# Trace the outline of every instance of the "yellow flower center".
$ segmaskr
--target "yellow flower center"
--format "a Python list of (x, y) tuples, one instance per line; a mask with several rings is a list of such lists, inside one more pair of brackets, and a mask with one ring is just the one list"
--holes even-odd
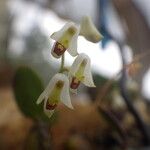
[(72, 78), (70, 86), (72, 89), (77, 89), (80, 84), (80, 82), (84, 80), (84, 73), (85, 67), (87, 63), (87, 61), (85, 58), (80, 65), (76, 73), (75, 74), (74, 78), (73, 76)]
[(53, 90), (52, 90), (50, 95), (49, 96), (48, 100), (47, 101), (46, 108), (50, 110), (52, 110), (56, 108), (59, 101), (60, 101), (60, 97), (62, 89), (64, 85), (64, 82), (60, 80), (60, 81), (57, 82), (54, 87)]
[(87, 63), (87, 60), (85, 58), (80, 65), (75, 75), (75, 76), (79, 81), (83, 81), (84, 77), (84, 73), (85, 67)]
[(60, 43), (67, 49), (69, 46), (70, 41), (71, 41), (73, 36), (74, 36), (77, 31), (77, 30), (74, 26), (70, 26), (64, 33), (60, 39), (57, 41)]

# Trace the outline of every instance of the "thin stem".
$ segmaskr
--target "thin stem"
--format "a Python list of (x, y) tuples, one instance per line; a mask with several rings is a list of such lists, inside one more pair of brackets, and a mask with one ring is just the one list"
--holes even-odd
[(45, 150), (51, 150), (52, 149), (51, 144), (51, 138), (49, 132), (49, 128), (48, 124), (45, 123), (41, 121), (37, 123), (38, 134), (39, 146), (39, 150), (42, 150), (40, 149)]
[(112, 85), (114, 82), (115, 81), (122, 75), (123, 70), (124, 70), (128, 69), (131, 65), (139, 61), (144, 58), (149, 56), (150, 54), (149, 50), (148, 52), (147, 50), (146, 52), (138, 54), (133, 58), (132, 62), (131, 62), (128, 64), (123, 64), (123, 66), (121, 70), (113, 77), (107, 81), (101, 89), (99, 89), (99, 91), (95, 101), (95, 105), (97, 106), (97, 104), (98, 104), (104, 99), (107, 94), (109, 90), (112, 86)]
[(59, 73), (62, 73), (64, 68), (65, 60), (65, 55), (63, 54), (61, 58), (61, 65), (59, 71)]
[[(150, 135), (144, 122), (144, 121), (132, 103), (132, 100), (128, 93), (128, 91), (126, 85), (127, 79), (126, 74), (126, 70), (127, 69), (123, 68), (122, 73), (122, 75), (120, 81), (120, 92), (128, 108), (128, 109), (134, 117), (134, 118), (136, 121), (137, 125), (143, 136), (144, 140), (143, 140), (145, 143), (145, 145), (150, 145)], [(123, 66), (126, 64), (125, 59), (123, 52), (123, 46), (122, 44), (118, 42), (118, 44), (120, 49), (122, 60)]]

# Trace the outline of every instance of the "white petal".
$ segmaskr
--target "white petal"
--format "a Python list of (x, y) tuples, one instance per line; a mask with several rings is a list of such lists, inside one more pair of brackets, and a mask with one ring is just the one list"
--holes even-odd
[(73, 25), (74, 27), (74, 23), (73, 22), (69, 22), (67, 23), (62, 27), (64, 28), (62, 28), (58, 31), (53, 33), (51, 36), (52, 39), (56, 41), (60, 41), (59, 40), (67, 29), (71, 26)]
[(80, 65), (85, 58), (87, 60), (87, 64), (86, 64), (83, 76), (84, 76), (84, 80), (82, 82), (87, 86), (91, 87), (95, 87), (95, 85), (93, 81), (91, 70), (91, 64), (89, 56), (83, 53), (81, 53), (81, 55), (80, 53), (74, 61), (70, 69), (69, 73), (70, 79), (72, 76), (76, 76), (75, 75), (78, 70), (80, 66)]
[(68, 107), (72, 109), (73, 109), (73, 108), (70, 97), (69, 88), (70, 88), (69, 85), (69, 81), (67, 77), (67, 76), (64, 75), (63, 78), (64, 84), (61, 94), (61, 101)]
[(36, 104), (40, 104), (45, 98), (46, 97), (45, 92), (44, 90), (39, 97), (36, 102)]
[(94, 43), (96, 43), (100, 41), (103, 37), (97, 29), (93, 23), (90, 17), (88, 16), (86, 16), (82, 18), (81, 23), (80, 35), (84, 36), (86, 39)]
[[(57, 82), (57, 81), (61, 81), (60, 80), (64, 82), (64, 84), (63, 88), (64, 88), (65, 85), (66, 87), (66, 83), (69, 82), (69, 81), (66, 75), (65, 75), (61, 73), (58, 73), (54, 75), (50, 81), (46, 89), (45, 90), (46, 93), (49, 93), (47, 95), (49, 96), (50, 95), (52, 90), (53, 90), (53, 88)], [(69, 90), (69, 86), (68, 84), (68, 88)], [(62, 93), (62, 92), (61, 91), (61, 93)], [(63, 89), (62, 89), (62, 90), (63, 90)]]
[(70, 88), (70, 92), (74, 94), (77, 94), (77, 89), (74, 89)]
[(60, 73), (58, 73), (54, 75), (51, 79), (48, 85), (45, 90), (46, 92), (46, 94), (47, 92), (49, 96), (53, 88), (57, 82), (57, 81), (61, 79), (62, 74)]
[(44, 112), (49, 118), (53, 115), (54, 111), (55, 110), (50, 110), (46, 109), (46, 105), (47, 101), (46, 99), (44, 102)]
[(58, 56), (54, 51), (54, 46), (51, 51), (52, 56), (56, 58), (60, 58), (62, 56)]
[(80, 65), (85, 57), (84, 58), (85, 54), (83, 53), (82, 53), (78, 55), (74, 61), (70, 69), (69, 74), (69, 75), (74, 76), (75, 76), (76, 73), (80, 66)]
[(84, 71), (84, 77), (85, 77), (83, 81), (83, 83), (87, 86), (92, 87), (96, 87), (93, 80), (91, 69), (91, 65), (90, 58), (87, 58), (87, 64)]
[(73, 37), (72, 38), (70, 42), (69, 46), (67, 50), (70, 54), (70, 55), (74, 56), (73, 57), (78, 55), (77, 48), (77, 42), (80, 30), (80, 26), (75, 25), (77, 26), (73, 25), (76, 27), (77, 31)]
[(54, 75), (50, 81), (46, 88), (41, 94), (37, 100), (37, 102), (35, 103), (40, 104), (45, 98), (47, 100), (52, 90), (56, 83), (61, 77), (62, 74), (58, 73), (59, 74)]

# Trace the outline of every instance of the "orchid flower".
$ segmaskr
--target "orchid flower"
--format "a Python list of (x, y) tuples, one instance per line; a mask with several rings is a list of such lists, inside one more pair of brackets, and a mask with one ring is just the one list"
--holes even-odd
[(84, 36), (87, 40), (92, 42), (95, 43), (99, 42), (103, 37), (97, 29), (93, 23), (90, 17), (88, 16), (84, 16), (81, 21), (81, 24), (80, 35)]
[(52, 39), (56, 41), (53, 47), (51, 52), (52, 54), (55, 58), (59, 58), (63, 55), (66, 50), (70, 53), (70, 55), (74, 56), (78, 55), (77, 50), (77, 41), (80, 30), (80, 27), (75, 24), (76, 23), (70, 22), (68, 23), (66, 23), (62, 29), (58, 31), (53, 33), (51, 36)]
[(72, 109), (73, 109), (73, 107), (71, 103), (69, 92), (69, 81), (66, 75), (59, 73), (57, 73), (57, 74), (53, 76), (48, 85), (46, 88), (39, 97), (36, 103), (39, 104), (43, 101), (44, 101), (44, 110), (45, 114), (49, 117), (53, 114), (55, 109), (60, 101), (62, 102), (68, 107)]
[(70, 83), (70, 87), (72, 91), (77, 89), (80, 83), (81, 82), (87, 86), (91, 87), (95, 87), (95, 85), (93, 81), (91, 70), (91, 64), (89, 56), (85, 55), (87, 54), (82, 53), (77, 56), (77, 57), (74, 61), (70, 69), (69, 73)]

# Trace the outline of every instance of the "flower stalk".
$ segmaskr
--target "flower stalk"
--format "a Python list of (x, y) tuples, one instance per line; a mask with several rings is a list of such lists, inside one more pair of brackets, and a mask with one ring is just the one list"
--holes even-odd
[(64, 69), (65, 61), (65, 55), (64, 53), (61, 57), (61, 63), (59, 71), (59, 73), (63, 73)]

